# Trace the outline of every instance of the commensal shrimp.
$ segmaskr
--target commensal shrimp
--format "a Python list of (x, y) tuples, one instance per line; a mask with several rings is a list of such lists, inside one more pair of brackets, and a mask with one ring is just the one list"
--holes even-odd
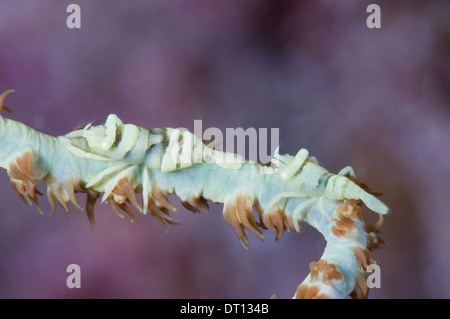
[[(116, 115), (110, 114), (104, 125), (93, 126), (89, 124), (62, 136), (54, 137), (34, 130), (19, 122), (0, 116), (0, 166), (6, 169), (13, 188), (23, 200), (35, 205), (42, 215), (37, 195), (43, 195), (34, 187), (38, 181), (43, 180), (47, 187), (47, 196), (53, 213), (57, 202), (70, 214), (69, 202), (82, 211), (75, 197), (76, 192), (87, 193), (86, 212), (93, 231), (95, 227), (94, 208), (97, 199), (102, 195), (101, 202), (106, 201), (121, 218), (125, 212), (134, 220), (134, 212), (130, 205), (142, 213), (153, 215), (167, 231), (166, 224), (175, 223), (169, 213), (177, 210), (168, 200), (168, 194), (176, 194), (185, 208), (194, 212), (207, 211), (209, 207), (207, 201), (223, 203), (223, 216), (226, 222), (231, 225), (242, 245), (247, 248), (248, 240), (245, 228), (263, 241), (263, 229), (274, 230), (277, 241), (286, 230), (302, 231), (300, 222), (306, 222), (322, 233), (328, 243), (320, 260), (310, 264), (311, 272), (295, 291), (294, 298), (342, 298), (348, 295), (359, 298), (367, 296), (366, 269), (373, 262), (370, 251), (381, 246), (383, 240), (377, 236), (383, 217), (390, 209), (357, 180), (352, 169), (348, 167), (335, 175), (320, 166), (314, 157), (310, 157), (307, 150), (301, 149), (295, 156), (275, 154), (269, 166), (245, 160), (239, 155), (219, 151), (209, 147), (199, 138), (187, 131), (168, 128), (146, 130), (132, 124), (124, 124)], [(364, 225), (361, 214), (362, 204), (380, 215), (380, 221), (371, 225)], [(3, 105), (5, 97), (14, 90), (6, 90), (0, 97), (0, 110), (5, 109)], [(136, 197), (136, 193), (142, 193), (142, 203)]]

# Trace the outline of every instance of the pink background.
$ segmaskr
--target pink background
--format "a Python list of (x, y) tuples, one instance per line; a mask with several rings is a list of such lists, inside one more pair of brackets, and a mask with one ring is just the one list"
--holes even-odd
[[(392, 208), (392, 214), (386, 218), (382, 236), (389, 244), (372, 255), (381, 265), (382, 287), (371, 291), (371, 298), (450, 298), (450, 192), (450, 22), (450, 3), (446, 1), (382, 1), (382, 29), (367, 29), (366, 6), (376, 1), (180, 1), (77, 1), (82, 11), (81, 29), (68, 29), (66, 7), (72, 1), (0, 1), (0, 91), (13, 88), (17, 91), (5, 101), (14, 114), (1, 114), (53, 135), (63, 135), (84, 122), (103, 123), (109, 113), (115, 113), (125, 122), (146, 127), (193, 127), (194, 119), (202, 119), (204, 128), (280, 128), (281, 153), (294, 153), (303, 146), (333, 173), (350, 164), (360, 179), (374, 189), (385, 193), (382, 199)], [(85, 213), (74, 209), (72, 219), (59, 207), (53, 216), (40, 216), (33, 207), (24, 206), (11, 188), (5, 170), (0, 170), (0, 298), (267, 298), (274, 294), (282, 298), (290, 298), (309, 271), (308, 264), (319, 259), (325, 244), (320, 234), (308, 226), (302, 234), (286, 233), (278, 243), (274, 241), (274, 233), (266, 231), (266, 242), (261, 242), (250, 233), (249, 250), (245, 251), (221, 215), (222, 205), (212, 204), (210, 214), (195, 215), (183, 209), (175, 197), (170, 198), (180, 210), (175, 216), (182, 226), (170, 226), (168, 235), (152, 217), (139, 215), (133, 224), (119, 219), (106, 204), (96, 206), (97, 231), (92, 235)], [(73, 262), (81, 266), (81, 289), (68, 289), (66, 267)], [(377, 216), (366, 210), (367, 220), (373, 221)], [(48, 211), (47, 199), (41, 198), (42, 207)]]

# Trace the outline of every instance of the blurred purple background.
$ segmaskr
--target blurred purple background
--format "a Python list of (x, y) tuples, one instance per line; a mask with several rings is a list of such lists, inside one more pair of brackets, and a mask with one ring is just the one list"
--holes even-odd
[[(295, 153), (303, 146), (333, 173), (350, 164), (359, 178), (374, 189), (386, 193), (382, 198), (394, 211), (385, 220), (382, 236), (389, 244), (372, 255), (381, 265), (381, 289), (371, 289), (370, 298), (450, 298), (450, 292), (450, 159), (450, 2), (446, 1), (220, 1), (76, 1), (81, 7), (81, 29), (67, 29), (66, 24), (68, 1), (33, 1), (16, 0), (0, 2), (0, 90), (15, 89), (5, 102), (14, 112), (5, 115), (51, 135), (63, 135), (78, 125), (89, 122), (103, 123), (109, 113), (116, 113), (123, 121), (147, 128), (180, 126), (193, 129), (194, 119), (202, 119), (204, 128), (280, 128), (281, 153)], [(10, 186), (6, 170), (0, 170), (0, 298), (267, 298), (274, 294), (281, 298), (290, 298), (309, 271), (308, 263), (320, 259), (325, 243), (320, 234), (308, 226), (302, 234), (286, 233), (279, 242), (274, 242), (274, 233), (267, 231), (265, 243), (249, 233), (249, 250), (243, 249), (232, 230), (221, 217), (221, 205), (211, 204), (210, 214), (194, 215), (182, 208), (175, 197), (170, 197), (179, 209), (175, 217), (182, 225), (169, 227), (168, 235), (153, 217), (139, 215), (133, 224), (118, 218), (107, 205), (96, 205), (97, 232), (92, 235), (85, 213), (74, 210), (70, 220), (60, 206), (53, 216), (40, 216), (35, 208), (23, 205)], [(368, 29), (366, 8), (369, 3), (381, 3), (382, 29)], [(73, 262), (81, 266), (81, 289), (68, 289), (66, 267)], [(366, 210), (367, 221), (376, 221), (376, 215)], [(49, 210), (47, 199), (41, 198), (42, 208)]]

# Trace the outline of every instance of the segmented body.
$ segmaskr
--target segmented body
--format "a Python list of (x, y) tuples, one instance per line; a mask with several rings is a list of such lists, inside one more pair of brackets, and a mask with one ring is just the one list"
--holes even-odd
[[(318, 229), (327, 239), (328, 245), (321, 262), (311, 266), (311, 273), (299, 288), (295, 297), (341, 297), (355, 291), (361, 284), (362, 270), (368, 263), (367, 247), (379, 245), (375, 232), (378, 227), (374, 227), (368, 236), (360, 212), (361, 201), (377, 213), (385, 214), (390, 210), (381, 201), (358, 185), (351, 168), (346, 168), (337, 175), (332, 174), (322, 167), (303, 149), (294, 156), (276, 154), (270, 167), (245, 160), (240, 156), (211, 149), (203, 141), (187, 131), (167, 128), (149, 130), (130, 124), (125, 124), (115, 115), (110, 115), (104, 125), (94, 126), (88, 125), (64, 136), (54, 137), (36, 131), (18, 122), (0, 117), (0, 166), (7, 169), (13, 187), (22, 198), (39, 207), (35, 185), (42, 178), (47, 185), (47, 193), (53, 212), (56, 200), (70, 213), (69, 201), (81, 209), (75, 198), (75, 192), (87, 193), (86, 211), (94, 231), (94, 205), (102, 192), (102, 201), (107, 201), (115, 212), (121, 216), (123, 211), (134, 218), (134, 213), (128, 203), (144, 214), (150, 212), (166, 229), (166, 223), (174, 223), (169, 212), (177, 210), (168, 200), (167, 196), (173, 193), (177, 195), (185, 207), (194, 212), (208, 209), (207, 200), (224, 204), (223, 217), (233, 228), (242, 244), (247, 248), (248, 240), (244, 228), (264, 240), (262, 229), (268, 228), (276, 232), (276, 239), (280, 238), (285, 230), (301, 231), (300, 222), (305, 221)], [(0, 106), (9, 92), (0, 95)], [(142, 204), (137, 200), (136, 193), (142, 193)], [(364, 288), (358, 288), (361, 296), (365, 294)], [(342, 263), (343, 256), (352, 260)], [(255, 218), (254, 207), (259, 218)]]

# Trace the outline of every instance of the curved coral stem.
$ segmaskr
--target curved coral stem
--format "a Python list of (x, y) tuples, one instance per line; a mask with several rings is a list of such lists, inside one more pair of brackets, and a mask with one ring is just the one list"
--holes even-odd
[(367, 247), (367, 233), (365, 229), (365, 225), (361, 217), (361, 202), (354, 200), (345, 200), (340, 202), (333, 212), (329, 212), (332, 222), (330, 223), (324, 215), (308, 213), (307, 222), (323, 234), (327, 242), (325, 250), (319, 261), (310, 263), (311, 272), (306, 278), (298, 287), (296, 292), (293, 298), (343, 298), (348, 295), (357, 298), (366, 298), (369, 290), (366, 281), (366, 269), (368, 265), (374, 262)]

